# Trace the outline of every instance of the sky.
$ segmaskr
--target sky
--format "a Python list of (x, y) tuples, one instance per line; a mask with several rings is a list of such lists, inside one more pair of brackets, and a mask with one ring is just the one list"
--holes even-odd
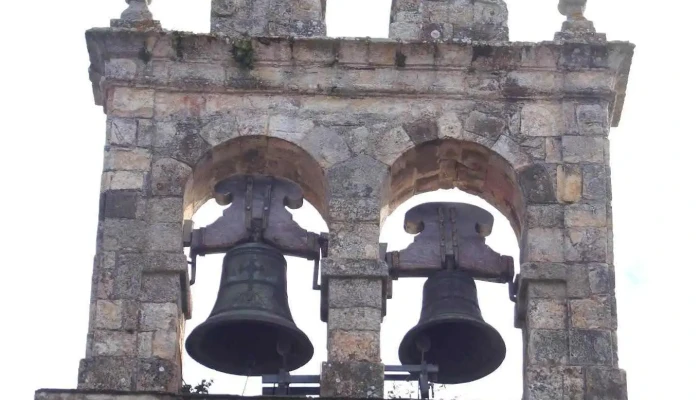
[[(105, 130), (103, 109), (93, 104), (84, 31), (92, 27), (105, 27), (125, 9), (124, 0), (36, 0), (3, 3), (2, 45), (0, 169), (3, 186), (0, 207), (4, 209), (1, 304), (4, 318), (0, 321), (0, 370), (4, 379), (3, 398), (26, 399), (38, 388), (75, 388), (79, 361), (84, 356)], [(610, 40), (631, 41), (637, 45), (621, 125), (610, 134), (611, 150), (620, 365), (628, 373), (629, 399), (638, 400), (695, 398), (700, 329), (697, 319), (700, 264), (692, 251), (698, 248), (700, 219), (697, 183), (699, 138), (697, 94), (700, 86), (692, 71), (697, 69), (695, 41), (699, 7), (695, 1), (643, 2), (628, 0), (590, 0), (586, 14)], [(511, 400), (521, 398), (521, 332), (513, 327), (513, 308), (504, 285), (478, 283), (479, 298), (485, 320), (503, 335), (509, 352), (500, 369), (478, 382), (452, 387), (437, 394), (441, 398)], [(326, 329), (318, 314), (319, 295), (311, 289), (311, 263), (289, 259), (289, 297), (294, 320), (310, 337), (316, 349), (314, 359), (296, 373), (317, 374), (325, 357)], [(390, 0), (328, 0), (327, 20), (329, 36), (387, 37)], [(495, 251), (517, 257), (519, 251), (512, 231), (502, 215), (481, 199), (454, 191), (416, 196), (394, 212), (384, 225), (381, 239), (389, 243), (390, 250), (404, 248), (412, 238), (401, 229), (404, 212), (420, 202), (442, 200), (470, 202), (495, 214), (496, 224), (487, 242)], [(397, 349), (402, 336), (419, 320), (422, 279), (396, 281), (382, 329), (382, 359), (385, 364), (398, 364)], [(557, 0), (509, 0), (510, 30), (512, 41), (550, 41), (564, 19), (557, 11)], [(165, 28), (201, 32), (209, 30), (209, 1), (153, 0), (152, 12)], [(187, 324), (187, 334), (207, 317), (214, 302), (220, 276), (221, 257), (209, 256), (199, 261), (197, 284), (193, 287), (194, 317)], [(189, 382), (214, 378), (213, 393), (260, 394), (260, 381), (217, 374), (184, 357), (184, 378)], [(294, 210), (295, 218), (306, 230), (325, 231), (325, 224), (312, 207)], [(220, 216), (221, 208), (209, 202), (194, 217), (200, 227)]]

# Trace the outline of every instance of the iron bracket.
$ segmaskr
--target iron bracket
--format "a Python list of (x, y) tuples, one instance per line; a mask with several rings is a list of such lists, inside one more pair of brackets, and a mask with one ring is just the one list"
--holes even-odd
[(405, 217), (404, 228), (407, 233), (418, 235), (406, 249), (387, 253), (385, 257), (390, 269), (390, 274), (394, 280), (403, 277), (428, 277), (438, 270), (452, 268), (467, 271), (474, 279), (498, 283), (511, 283), (515, 275), (513, 257), (504, 256), (492, 250), (485, 242), (485, 238), (490, 234), (493, 227), (494, 218), (490, 213), (478, 207), (469, 204), (433, 202), (419, 205), (409, 210)]
[(192, 270), (190, 284), (194, 284), (196, 280), (196, 257), (211, 254), (223, 253), (238, 245), (251, 242), (263, 242), (277, 249), (285, 255), (314, 260), (315, 264), (320, 263), (320, 258), (327, 256), (328, 238), (326, 234), (318, 234), (307, 231), (298, 225), (287, 208), (297, 209), (303, 205), (303, 196), (301, 188), (294, 182), (284, 179), (259, 175), (234, 176), (219, 182), (214, 186), (214, 198), (219, 205), (228, 206), (217, 220), (205, 227), (193, 229), (192, 220), (185, 221), (183, 228), (183, 246), (190, 248), (190, 258), (188, 262)]

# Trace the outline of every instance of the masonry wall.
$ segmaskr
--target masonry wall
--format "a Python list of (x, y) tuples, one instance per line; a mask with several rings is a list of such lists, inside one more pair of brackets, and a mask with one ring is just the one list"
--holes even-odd
[[(628, 44), (517, 44), (498, 46), (445, 43), (407, 43), (379, 40), (281, 39), (246, 39), (230, 41), (207, 35), (98, 29), (87, 32), (97, 101), (107, 113), (106, 148), (87, 352), (81, 364), (79, 389), (176, 391), (180, 384), (184, 325), (191, 307), (181, 237), (181, 224), (211, 195), (210, 188), (223, 173), (287, 171), (287, 179), (306, 169), (299, 163), (313, 163), (323, 170), (322, 184), (299, 173), (295, 178), (322, 213), (331, 231), (326, 276), (329, 280), (328, 362), (322, 367), (322, 396), (382, 397), (383, 369), (380, 357), (380, 328), (387, 275), (386, 264), (378, 258), (381, 219), (405, 196), (442, 187), (459, 187), (488, 199), (510, 219), (521, 244), (521, 276), (516, 318), (525, 335), (524, 399), (583, 398), (616, 400), (626, 398), (624, 372), (617, 368), (616, 326), (608, 133), (618, 116), (632, 48)], [(251, 164), (243, 155), (251, 148), (289, 153), (288, 164)], [(406, 165), (395, 161), (417, 147), (432, 161)]]

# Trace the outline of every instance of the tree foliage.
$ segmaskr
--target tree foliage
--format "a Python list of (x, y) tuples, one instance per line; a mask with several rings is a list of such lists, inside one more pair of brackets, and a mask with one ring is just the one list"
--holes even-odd
[(203, 380), (198, 384), (194, 386), (188, 384), (183, 381), (183, 385), (180, 392), (184, 394), (209, 394), (209, 389), (213, 383), (213, 380)]

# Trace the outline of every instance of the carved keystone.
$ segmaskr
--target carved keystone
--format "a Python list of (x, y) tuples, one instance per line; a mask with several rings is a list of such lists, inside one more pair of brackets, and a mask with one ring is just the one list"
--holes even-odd
[(390, 273), (395, 279), (401, 277), (426, 277), (438, 270), (453, 267), (467, 271), (476, 279), (500, 283), (512, 282), (514, 273), (513, 257), (499, 255), (485, 244), (485, 237), (491, 233), (494, 220), (492, 215), (486, 211), (473, 205), (457, 203), (437, 203), (427, 203), (414, 207), (406, 213), (404, 227), (406, 232), (418, 235), (412, 244), (403, 250), (387, 254), (387, 261), (390, 267)]

